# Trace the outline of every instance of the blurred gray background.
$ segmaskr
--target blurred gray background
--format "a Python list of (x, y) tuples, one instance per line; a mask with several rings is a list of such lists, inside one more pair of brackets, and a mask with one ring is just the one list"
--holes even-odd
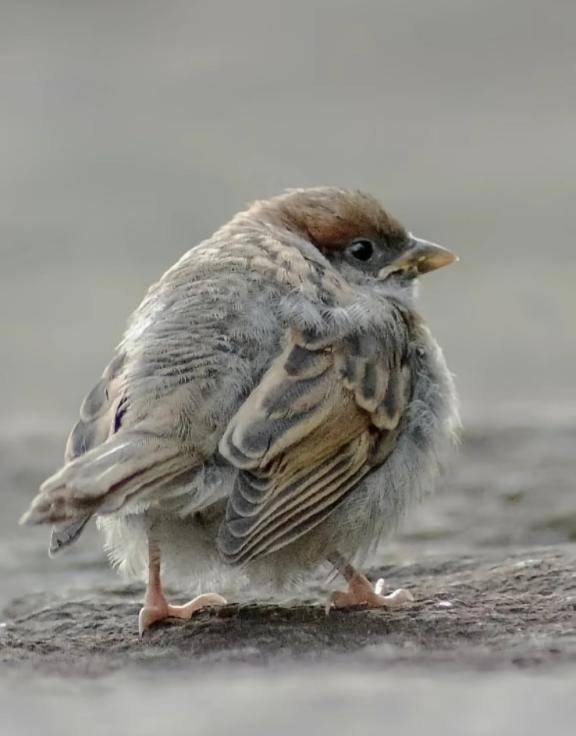
[(361, 187), (375, 194), (416, 233), (447, 245), (462, 255), (458, 266), (428, 277), (422, 285), (422, 308), (456, 372), (466, 419), (574, 413), (576, 402), (576, 298), (575, 293), (576, 109), (576, 3), (570, 0), (349, 0), (272, 2), (116, 1), (1, 0), (0, 47), (1, 154), (0, 181), (0, 319), (2, 424), (71, 422), (83, 395), (99, 375), (121, 335), (127, 317), (147, 288), (173, 261), (251, 199), (276, 193), (286, 187), (325, 184)]
[[(43, 478), (59, 464), (67, 432), (82, 399), (108, 361), (128, 317), (150, 285), (176, 259), (250, 201), (295, 186), (330, 184), (367, 189), (418, 235), (443, 243), (461, 255), (459, 265), (422, 279), (422, 309), (456, 373), (468, 434), (453, 485), (421, 510), (415, 530), (385, 551), (406, 560), (438, 552), (563, 542), (575, 539), (573, 428), (576, 422), (576, 119), (575, 0), (315, 0), (199, 2), (187, 0), (0, 0), (0, 580), (0, 609), (13, 595), (114, 581), (93, 534), (60, 562), (45, 557), (47, 530), (19, 530), (15, 522)], [(568, 711), (574, 674), (536, 686), (517, 672), (469, 680), (422, 673), (423, 680), (388, 678), (383, 670), (346, 677), (348, 661), (339, 680), (311, 678), (298, 669), (292, 681), (246, 672), (223, 709), (219, 676), (205, 677), (194, 701), (184, 680), (141, 688), (120, 677), (95, 691), (91, 683), (41, 683), (34, 691), (18, 677), (0, 695), (10, 734), (51, 733), (96, 728), (103, 711), (125, 733), (151, 734), (170, 724), (171, 733), (193, 733), (190, 723), (201, 724), (202, 733), (245, 733), (247, 710), (264, 731), (334, 733), (360, 723), (364, 733), (379, 733), (387, 718), (404, 725), (406, 733), (535, 734), (553, 722), (556, 734), (572, 733)], [(296, 726), (281, 721), (285, 697), (303, 705)], [(496, 424), (509, 428), (493, 435), (487, 427)]]

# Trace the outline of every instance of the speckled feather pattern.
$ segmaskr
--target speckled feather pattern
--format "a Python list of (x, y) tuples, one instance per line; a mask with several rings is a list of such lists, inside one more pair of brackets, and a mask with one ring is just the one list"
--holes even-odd
[[(317, 247), (322, 238), (331, 246), (344, 235), (327, 230), (330, 218), (324, 213), (324, 232), (314, 234), (290, 220), (290, 212), (299, 205), (291, 195), (252, 206), (182, 257), (151, 289), (131, 319), (116, 356), (84, 403), (68, 443), (65, 466), (44, 484), (29, 514), (32, 521), (52, 521), (59, 532), (95, 514), (112, 561), (129, 577), (142, 577), (146, 569), (146, 531), (152, 526), (160, 543), (167, 580), (192, 587), (253, 585), (286, 586), (323, 562), (332, 548), (351, 558), (363, 557), (399, 522), (411, 502), (430, 490), (458, 426), (454, 386), (438, 346), (415, 310), (412, 284), (379, 281), (354, 273), (346, 262), (335, 267), (328, 248)], [(365, 215), (372, 226), (383, 211), (369, 196), (329, 188), (312, 195), (308, 219), (326, 208), (338, 214), (336, 231), (351, 219), (332, 202), (336, 197), (354, 212), (368, 200), (373, 211)], [(390, 218), (388, 228), (401, 228)]]

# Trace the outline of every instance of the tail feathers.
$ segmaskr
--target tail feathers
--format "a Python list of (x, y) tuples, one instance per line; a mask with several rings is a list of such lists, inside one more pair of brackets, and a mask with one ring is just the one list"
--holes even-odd
[[(127, 500), (137, 495), (145, 495), (148, 490), (157, 488), (194, 465), (196, 460), (190, 453), (186, 453), (180, 444), (173, 440), (143, 433), (124, 432), (112, 436), (109, 440), (70, 462), (45, 482), (28, 510), (21, 519), (21, 523), (52, 523), (60, 525), (75, 524), (95, 513), (109, 513), (122, 507)], [(81, 532), (81, 527), (70, 528), (71, 541)]]
[(67, 524), (63, 524), (55, 525), (52, 530), (49, 551), (50, 557), (53, 557), (66, 547), (74, 543), (82, 533), (86, 525), (91, 518), (91, 514), (85, 516), (77, 521)]

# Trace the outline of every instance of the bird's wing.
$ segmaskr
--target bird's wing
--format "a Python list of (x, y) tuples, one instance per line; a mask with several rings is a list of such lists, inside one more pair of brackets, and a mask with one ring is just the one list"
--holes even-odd
[[(102, 377), (86, 397), (80, 409), (80, 418), (68, 437), (65, 453), (65, 463), (69, 463), (105, 442), (115, 433), (121, 424), (126, 404), (126, 398), (121, 388), (121, 374), (125, 359), (124, 353), (119, 351), (105, 370)], [(82, 533), (92, 514), (91, 510), (71, 522), (69, 520), (54, 524), (51, 535), (49, 552), (52, 557), (76, 541)]]
[(162, 411), (162, 405), (158, 402), (143, 421), (123, 422), (130, 405), (130, 395), (125, 382), (125, 356), (121, 351), (104, 372), (103, 376), (81, 405), (80, 418), (69, 436), (63, 468), (46, 480), (22, 520), (23, 523), (54, 523), (50, 549), (52, 555), (77, 539), (91, 515), (118, 510), (128, 499), (166, 483), (190, 469), (198, 460), (193, 454), (183, 452), (181, 443), (168, 433), (159, 432), (158, 412)]
[(226, 518), (219, 533), (219, 548), (224, 558), (230, 563), (242, 563), (270, 553), (290, 543), (323, 521), (371, 468), (383, 462), (393, 448), (401, 419), (409, 397), (410, 385), (405, 354), (389, 354), (373, 336), (355, 336), (337, 342), (308, 338), (294, 330), (287, 338), (287, 345), (230, 422), (220, 444), (220, 453), (241, 471), (228, 504)]

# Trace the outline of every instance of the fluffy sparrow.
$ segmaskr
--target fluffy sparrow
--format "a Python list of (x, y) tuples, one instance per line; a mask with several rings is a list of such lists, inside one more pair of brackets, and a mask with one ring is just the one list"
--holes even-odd
[(170, 604), (163, 593), (161, 574), (189, 584), (230, 586), (231, 581), (284, 586), (328, 561), (347, 578), (348, 590), (330, 594), (328, 606), (395, 606), (411, 599), (404, 589), (385, 596), (352, 566), (395, 526), (410, 501), (421, 496), (432, 483), (458, 423), (453, 384), (440, 350), (414, 306), (417, 277), (455, 261), (452, 252), (412, 235), (365, 192), (323, 187), (297, 190), (253, 204), (180, 259), (149, 291), (134, 315), (110, 365), (82, 405), (79, 420), (69, 437), (63, 468), (44, 483), (22, 521), (53, 524), (52, 553), (76, 540), (90, 517), (95, 517), (111, 559), (127, 575), (147, 578), (147, 593), (138, 623), (141, 633), (154, 622), (169, 617), (187, 618), (203, 607), (227, 602), (219, 593), (204, 593), (181, 607)]

